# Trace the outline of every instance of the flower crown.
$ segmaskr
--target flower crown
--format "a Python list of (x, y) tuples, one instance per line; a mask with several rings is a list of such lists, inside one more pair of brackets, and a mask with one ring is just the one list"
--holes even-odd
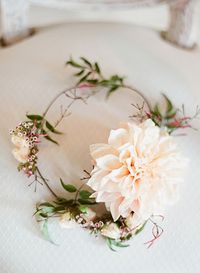
[[(36, 219), (41, 225), (41, 229), (46, 239), (51, 240), (48, 229), (48, 220), (55, 217), (59, 217), (60, 226), (64, 228), (82, 227), (94, 235), (103, 237), (112, 251), (119, 247), (127, 247), (127, 241), (142, 231), (147, 223), (152, 224), (152, 239), (146, 242), (149, 248), (161, 235), (164, 229), (156, 222), (164, 220), (163, 212), (166, 205), (176, 201), (186, 161), (181, 155), (177, 147), (173, 134), (177, 129), (192, 128), (191, 121), (197, 117), (200, 112), (198, 106), (194, 115), (190, 117), (185, 115), (184, 107), (180, 110), (175, 108), (167, 96), (163, 94), (165, 105), (161, 112), (158, 103), (152, 108), (149, 102), (140, 91), (133, 87), (126, 85), (123, 77), (116, 75), (107, 78), (103, 75), (97, 62), (93, 63), (82, 57), (78, 63), (71, 58), (66, 64), (78, 70), (75, 76), (78, 80), (74, 86), (57, 94), (49, 104), (42, 115), (34, 114), (27, 114), (26, 119), (10, 132), (12, 141), (14, 145), (13, 156), (19, 161), (18, 170), (24, 172), (28, 178), (34, 178), (30, 185), (35, 184), (35, 191), (38, 184), (45, 185), (55, 199), (51, 202), (44, 202), (37, 204), (35, 213)], [(134, 115), (129, 116), (130, 120), (119, 128), (110, 131), (107, 143), (94, 144), (90, 146), (90, 151), (93, 167), (92, 171), (84, 170), (85, 176), (80, 180), (84, 183), (78, 188), (71, 184), (66, 184), (63, 178), (59, 179), (64, 190), (68, 192), (70, 196), (58, 196), (49, 185), (38, 165), (38, 153), (43, 139), (58, 144), (52, 135), (62, 134), (57, 128), (61, 121), (69, 115), (71, 106), (77, 101), (87, 102), (90, 97), (101, 92), (102, 88), (107, 90), (107, 98), (115, 91), (119, 89), (128, 89), (138, 94), (143, 100), (143, 105), (132, 104), (135, 109)], [(65, 109), (61, 108), (61, 113), (56, 123), (52, 125), (47, 119), (47, 114), (61, 96), (67, 97), (68, 103)], [(92, 208), (99, 203), (105, 203), (106, 212), (100, 215)], [(85, 184), (90, 187), (91, 191), (83, 189)]]

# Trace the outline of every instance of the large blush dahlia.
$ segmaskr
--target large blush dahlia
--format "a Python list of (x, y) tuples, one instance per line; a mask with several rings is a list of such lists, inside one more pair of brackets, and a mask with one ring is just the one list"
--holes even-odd
[(167, 133), (162, 131), (156, 126), (152, 120), (149, 119), (138, 125), (133, 123), (128, 123), (122, 128), (115, 130), (111, 130), (108, 140), (108, 144), (95, 144), (90, 146), (91, 155), (95, 162), (95, 167), (87, 184), (95, 191), (92, 196), (95, 197), (97, 202), (104, 202), (107, 208), (111, 213), (114, 220), (117, 220), (120, 216), (128, 217), (132, 211), (142, 220), (146, 220), (152, 215), (158, 214), (162, 213), (164, 206), (169, 203), (173, 203), (178, 198), (178, 188), (181, 181), (182, 174), (185, 164), (185, 160), (180, 155), (174, 142), (172, 137)]

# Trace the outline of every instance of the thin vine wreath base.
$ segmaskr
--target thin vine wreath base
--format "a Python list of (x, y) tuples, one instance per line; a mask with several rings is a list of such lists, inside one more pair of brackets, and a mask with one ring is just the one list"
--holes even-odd
[[(71, 58), (66, 64), (78, 70), (75, 75), (78, 80), (74, 86), (59, 93), (54, 97), (47, 107), (42, 115), (34, 114), (26, 114), (27, 120), (21, 123), (13, 130), (11, 130), (12, 141), (15, 146), (13, 154), (19, 162), (18, 170), (23, 172), (29, 177), (34, 177), (35, 187), (38, 183), (44, 184), (53, 196), (55, 201), (49, 202), (45, 202), (37, 204), (35, 214), (37, 221), (41, 223), (42, 231), (46, 239), (51, 241), (48, 230), (48, 221), (50, 218), (59, 217), (61, 227), (71, 228), (79, 226), (90, 231), (97, 236), (100, 235), (105, 239), (110, 249), (115, 250), (116, 247), (124, 247), (128, 246), (126, 242), (132, 237), (140, 233), (148, 222), (152, 224), (152, 239), (145, 243), (150, 247), (162, 234), (164, 230), (157, 224), (156, 219), (160, 218), (161, 222), (165, 218), (161, 215), (154, 215), (130, 227), (128, 218), (121, 216), (114, 220), (112, 214), (108, 211), (99, 217), (91, 207), (97, 204), (95, 198), (91, 198), (92, 192), (83, 189), (84, 185), (91, 177), (91, 173), (84, 169), (85, 176), (82, 185), (77, 189), (73, 184), (65, 184), (60, 177), (61, 186), (72, 196), (69, 198), (59, 196), (49, 185), (48, 181), (44, 176), (38, 165), (38, 153), (41, 140), (44, 138), (56, 144), (58, 142), (51, 136), (62, 133), (56, 129), (65, 117), (69, 116), (71, 106), (77, 101), (81, 101), (85, 104), (89, 98), (104, 89), (108, 90), (107, 98), (116, 90), (125, 88), (137, 93), (144, 101), (141, 106), (133, 104), (136, 111), (130, 118), (135, 119), (140, 123), (147, 119), (151, 119), (155, 125), (159, 127), (169, 135), (178, 129), (191, 127), (191, 121), (199, 115), (199, 107), (192, 118), (185, 115), (184, 108), (180, 111), (174, 107), (171, 101), (163, 94), (166, 103), (166, 107), (165, 111), (161, 111), (157, 103), (152, 109), (150, 104), (143, 94), (139, 90), (124, 83), (124, 78), (117, 75), (113, 75), (108, 78), (104, 77), (97, 62), (92, 63), (85, 58), (81, 57), (81, 62), (76, 62)], [(69, 103), (64, 110), (61, 106), (60, 116), (53, 126), (47, 119), (47, 114), (54, 104), (62, 95), (69, 99)], [(129, 218), (133, 219), (135, 217), (135, 212), (131, 211)], [(84, 89), (90, 90), (85, 94), (77, 91)]]

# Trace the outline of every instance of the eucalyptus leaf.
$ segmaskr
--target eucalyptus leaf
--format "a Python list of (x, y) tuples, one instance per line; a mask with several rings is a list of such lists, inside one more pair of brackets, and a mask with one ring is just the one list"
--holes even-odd
[(42, 224), (41, 230), (46, 240), (54, 244), (55, 244), (52, 240), (49, 234), (48, 225), (48, 220), (44, 220), (44, 222)]
[(111, 239), (107, 237), (106, 240), (106, 242), (108, 246), (112, 251), (116, 252), (117, 251), (113, 248), (113, 244), (112, 239)]

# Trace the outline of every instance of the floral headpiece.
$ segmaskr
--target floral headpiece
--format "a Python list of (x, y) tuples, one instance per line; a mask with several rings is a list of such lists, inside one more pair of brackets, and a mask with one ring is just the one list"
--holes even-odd
[[(147, 242), (148, 247), (152, 245), (156, 239), (160, 237), (163, 232), (162, 228), (156, 221), (164, 221), (163, 212), (166, 205), (174, 203), (177, 199), (186, 161), (179, 152), (173, 133), (179, 129), (192, 128), (191, 121), (197, 117), (200, 113), (198, 106), (193, 117), (185, 116), (184, 106), (181, 110), (175, 108), (167, 96), (163, 94), (166, 106), (161, 111), (158, 103), (152, 108), (148, 101), (140, 91), (124, 83), (124, 78), (114, 75), (108, 78), (104, 77), (97, 62), (93, 63), (82, 57), (81, 62), (76, 62), (71, 58), (66, 64), (78, 70), (75, 76), (79, 81), (73, 86), (57, 94), (49, 104), (42, 115), (34, 114), (27, 114), (26, 119), (10, 132), (12, 141), (14, 145), (13, 156), (19, 161), (18, 170), (24, 172), (29, 179), (34, 178), (30, 185), (35, 183), (35, 189), (38, 184), (45, 185), (55, 199), (51, 202), (44, 202), (37, 204), (35, 214), (37, 221), (41, 224), (41, 228), (46, 238), (51, 241), (48, 230), (48, 220), (55, 217), (59, 217), (60, 227), (69, 228), (81, 227), (86, 229), (96, 236), (102, 236), (106, 241), (109, 247), (113, 250), (117, 247), (127, 247), (127, 241), (142, 231), (147, 223), (152, 224), (152, 239)], [(130, 121), (124, 124), (117, 129), (110, 131), (107, 143), (94, 144), (89, 147), (93, 166), (92, 171), (84, 170), (85, 176), (80, 180), (84, 181), (78, 189), (72, 184), (67, 184), (60, 177), (60, 182), (64, 190), (69, 193), (70, 197), (58, 196), (49, 185), (38, 165), (38, 153), (42, 145), (41, 140), (45, 139), (57, 144), (52, 135), (61, 134), (57, 129), (61, 121), (69, 115), (70, 107), (77, 101), (87, 102), (89, 98), (102, 90), (102, 88), (107, 89), (107, 98), (115, 91), (119, 89), (129, 89), (143, 98), (143, 105), (133, 104), (136, 112), (129, 117)], [(69, 102), (65, 109), (61, 108), (59, 119), (53, 124), (47, 120), (47, 114), (61, 96), (66, 96)], [(97, 207), (98, 203), (105, 203), (106, 212), (100, 215), (92, 208)], [(85, 184), (90, 187), (91, 191), (83, 189)]]

